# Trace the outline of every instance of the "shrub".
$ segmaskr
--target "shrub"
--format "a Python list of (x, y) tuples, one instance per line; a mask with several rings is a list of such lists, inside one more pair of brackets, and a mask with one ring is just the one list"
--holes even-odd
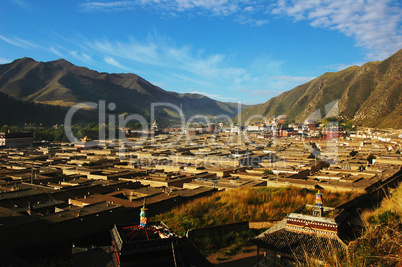
[(373, 155), (371, 153), (367, 158), (367, 160), (369, 164), (373, 164), (373, 160), (377, 158)]
[(263, 176), (273, 175), (274, 174), (272, 170), (268, 169), (269, 170), (265, 170), (263, 173)]
[(376, 222), (377, 223), (381, 224), (385, 224), (397, 219), (398, 219), (398, 215), (395, 213), (389, 210), (378, 215)]
[[(211, 196), (200, 198), (177, 207), (166, 213), (158, 215), (153, 219), (164, 221), (171, 229), (177, 233), (182, 233), (187, 231), (192, 228), (211, 226), (247, 221), (257, 221), (280, 220), (288, 214), (306, 203), (313, 204), (315, 201), (315, 190), (285, 187), (281, 188), (271, 187), (260, 187), (258, 188), (241, 188), (218, 192)], [(352, 199), (358, 195), (357, 193), (350, 193), (326, 192), (324, 195), (324, 205), (334, 207)]]

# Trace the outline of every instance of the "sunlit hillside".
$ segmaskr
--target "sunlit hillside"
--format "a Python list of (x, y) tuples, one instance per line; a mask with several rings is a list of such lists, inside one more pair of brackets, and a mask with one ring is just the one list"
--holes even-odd
[[(314, 204), (316, 191), (297, 188), (273, 188), (265, 187), (263, 188), (240, 188), (216, 193), (209, 197), (205, 197), (191, 202), (174, 209), (167, 213), (157, 216), (157, 219), (163, 221), (171, 228), (178, 233), (182, 233), (192, 228), (232, 223), (244, 221), (255, 221), (280, 220), (287, 214), (293, 211), (302, 205), (306, 204)], [(325, 206), (336, 206), (349, 200), (357, 196), (357, 193), (346, 192), (324, 192), (324, 198)]]
[(359, 266), (402, 266), (402, 185), (392, 192), (392, 196), (383, 200), (380, 208), (374, 211), (365, 212), (362, 216), (366, 224), (365, 234), (360, 238), (350, 244), (349, 247), (350, 263)]

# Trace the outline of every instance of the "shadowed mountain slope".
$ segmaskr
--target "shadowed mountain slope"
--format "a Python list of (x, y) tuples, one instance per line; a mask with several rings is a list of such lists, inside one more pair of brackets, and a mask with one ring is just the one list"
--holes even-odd
[(250, 106), (244, 109), (241, 114), (242, 123), (246, 121), (253, 115), (261, 115), (269, 118), (274, 116), (285, 115), (291, 120), (298, 122), (303, 122), (314, 114), (320, 118), (324, 118), (329, 112), (324, 110), (326, 105), (338, 101), (338, 110), (337, 115), (338, 119), (351, 120), (360, 125), (372, 127), (383, 127), (402, 128), (402, 50), (400, 50), (390, 57), (383, 61), (367, 63), (360, 67), (353, 66), (341, 71), (332, 73), (326, 73), (321, 76), (269, 100), (265, 103), (258, 105)]
[[(8, 64), (0, 65), (0, 91), (12, 97), (22, 101), (62, 106), (72, 106), (80, 102), (89, 101), (98, 103), (99, 100), (116, 103), (116, 113), (139, 114), (149, 118), (151, 103), (158, 103), (163, 102), (175, 105), (183, 110), (184, 114), (188, 117), (198, 114), (207, 116), (226, 115), (230, 117), (236, 116), (238, 112), (237, 104), (217, 101), (199, 94), (182, 94), (166, 91), (154, 85), (142, 78), (134, 74), (116, 74), (100, 73), (84, 67), (79, 67), (72, 64), (63, 59), (49, 62), (39, 62), (29, 58), (22, 58)], [(179, 115), (168, 108), (164, 107), (157, 110), (156, 117), (166, 122), (177, 121)]]

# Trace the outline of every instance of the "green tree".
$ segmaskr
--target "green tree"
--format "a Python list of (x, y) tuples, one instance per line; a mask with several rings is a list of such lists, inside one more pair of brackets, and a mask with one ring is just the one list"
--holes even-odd
[(0, 128), (0, 132), (4, 132), (7, 133), (10, 127), (7, 125), (3, 125), (1, 129)]
[(265, 170), (263, 173), (263, 176), (267, 176), (272, 175), (274, 174), (272, 170), (268, 169), (269, 170)]
[(354, 121), (347, 121), (344, 126), (345, 129), (348, 130), (354, 130), (356, 128), (353, 122)]
[(376, 157), (372, 154), (370, 154), (367, 158), (367, 160), (369, 164), (373, 164), (374, 159), (376, 159)]

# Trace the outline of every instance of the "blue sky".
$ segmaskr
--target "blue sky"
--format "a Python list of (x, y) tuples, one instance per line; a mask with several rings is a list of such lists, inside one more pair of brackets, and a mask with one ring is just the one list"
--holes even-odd
[(117, 73), (133, 72), (165, 90), (182, 93), (197, 92), (218, 100), (251, 104), (262, 103), (284, 91), (289, 90), (327, 72), (337, 71), (352, 65), (360, 65), (368, 61), (382, 60), (402, 48), (402, 7), (400, 1), (362, 0), (306, 0), (294, 1), (276, 0), (271, 1), (249, 0), (232, 1), (226, 0), (125, 0), (120, 1), (104, 0), (47, 0), (1, 0), (0, 5), (0, 65), (22, 57), (30, 57), (39, 61), (49, 61), (63, 58), (75, 64), (102, 72)]

